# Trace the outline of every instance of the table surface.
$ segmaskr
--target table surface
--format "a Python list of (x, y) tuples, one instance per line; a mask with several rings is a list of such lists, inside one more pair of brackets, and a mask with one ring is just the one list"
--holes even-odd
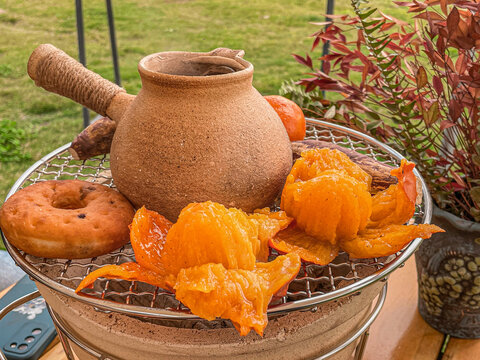
[[(417, 292), (415, 263), (413, 257), (402, 268), (397, 270), (390, 277), (387, 298), (385, 304), (378, 317), (370, 329), (370, 334), (363, 360), (439, 360), (438, 355), (444, 341), (444, 335), (435, 330), (426, 324), (417, 311)], [(448, 344), (442, 360), (471, 360), (480, 359), (480, 340), (465, 340), (451, 338)], [(40, 360), (67, 360), (57, 337), (45, 351)], [(0, 297), (9, 289), (0, 292)]]

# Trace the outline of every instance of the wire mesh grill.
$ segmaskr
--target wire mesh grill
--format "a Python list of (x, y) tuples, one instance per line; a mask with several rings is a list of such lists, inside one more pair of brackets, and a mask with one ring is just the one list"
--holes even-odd
[[(18, 264), (34, 278), (53, 289), (83, 301), (91, 303), (99, 308), (140, 315), (150, 315), (157, 318), (179, 319), (196, 318), (169, 292), (148, 284), (132, 281), (99, 279), (92, 289), (87, 290), (82, 297), (75, 294), (74, 290), (85, 276), (91, 272), (107, 264), (119, 264), (135, 260), (133, 251), (129, 243), (117, 251), (95, 258), (75, 260), (38, 258), (27, 254), (14, 248), (7, 240), (7, 248)], [(296, 279), (290, 284), (287, 294), (277, 302), (269, 307), (269, 316), (310, 307), (320, 303), (360, 291), (365, 286), (384, 278), (394, 269), (402, 264), (419, 244), (421, 240), (415, 240), (405, 249), (387, 258), (377, 258), (365, 260), (349, 260), (347, 253), (341, 253), (333, 262), (326, 266), (304, 263)], [(115, 187), (109, 171), (109, 159), (108, 155), (83, 161), (75, 161), (67, 151), (68, 146), (64, 146), (40, 161), (27, 171), (12, 189), (11, 193), (31, 184), (52, 179), (79, 179), (103, 184), (110, 187)], [(377, 143), (372, 139), (348, 129), (313, 120), (308, 120), (306, 138), (332, 142), (367, 155), (389, 165), (398, 165), (400, 158), (399, 154)], [(430, 206), (428, 194), (424, 194), (425, 203), (417, 206), (415, 215), (410, 222), (415, 223), (429, 222), (429, 215), (426, 209)], [(274, 251), (269, 259), (278, 256)]]

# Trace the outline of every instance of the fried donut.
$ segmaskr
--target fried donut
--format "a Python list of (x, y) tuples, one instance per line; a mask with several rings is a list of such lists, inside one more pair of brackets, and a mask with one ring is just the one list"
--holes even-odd
[(4, 234), (10, 243), (29, 254), (39, 257), (75, 259), (93, 257), (108, 253), (120, 247), (129, 241), (129, 227), (134, 215), (134, 209), (128, 200), (118, 192), (105, 186), (89, 182), (77, 180), (51, 180), (31, 185), (17, 192), (6, 201), (0, 210), (0, 226)]

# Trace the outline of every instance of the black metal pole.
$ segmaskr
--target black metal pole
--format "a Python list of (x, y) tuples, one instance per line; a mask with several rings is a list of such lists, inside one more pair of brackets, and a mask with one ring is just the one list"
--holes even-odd
[[(325, 21), (329, 21), (333, 20), (327, 15), (330, 15), (334, 13), (334, 0), (327, 0), (327, 4), (326, 15)], [(322, 56), (327, 55), (329, 52), (329, 48), (330, 44), (329, 41), (326, 41), (323, 46), (322, 52)], [(322, 59), (321, 65), (321, 69), (323, 72), (324, 68), (324, 62)], [(322, 91), (322, 95), (324, 99), (325, 97), (325, 91)], [(327, 23), (326, 28), (329, 26)]]
[[(78, 43), (79, 59), (80, 63), (86, 67), (86, 58), (85, 45), (84, 30), (83, 19), (82, 0), (75, 0), (76, 14), (77, 36)], [(85, 107), (82, 108), (83, 120), (83, 126), (84, 128), (88, 126), (90, 122), (89, 110)]]
[(114, 21), (113, 11), (112, 4), (111, 0), (106, 0), (106, 3), (108, 20), (110, 39), (112, 53), (112, 57), (114, 69), (115, 83), (119, 86), (121, 86), (121, 81), (119, 68), (117, 48), (116, 41)]
[[(330, 15), (334, 13), (334, 0), (327, 0), (327, 4), (326, 15), (325, 21), (329, 21), (333, 20), (327, 15)], [(329, 46), (330, 44), (328, 40), (323, 46), (322, 56), (328, 54), (329, 52)], [(327, 28), (330, 25), (326, 25)], [(322, 67), (323, 69), (323, 65), (322, 63)]]

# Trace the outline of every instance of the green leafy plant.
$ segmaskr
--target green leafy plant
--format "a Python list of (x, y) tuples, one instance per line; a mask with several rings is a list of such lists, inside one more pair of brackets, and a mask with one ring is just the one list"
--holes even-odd
[(299, 105), (302, 109), (306, 116), (315, 117), (322, 117), (324, 114), (324, 106), (330, 102), (323, 100), (323, 95), (321, 91), (317, 89), (309, 92), (306, 92), (305, 88), (299, 85), (293, 80), (289, 80), (283, 82), (279, 90), (279, 94), (293, 101)]
[[(355, 16), (334, 15), (331, 23), (316, 23), (323, 27), (312, 35), (314, 39), (310, 53), (305, 56), (294, 55), (298, 62), (309, 68), (309, 77), (300, 80), (298, 84), (303, 85), (307, 94), (313, 90), (338, 93), (337, 97), (319, 111), (325, 117), (369, 133), (400, 151), (408, 158), (414, 161), (429, 185), (433, 198), (440, 207), (468, 220), (480, 221), (480, 4), (472, 0), (433, 0), (406, 2), (396, 2), (400, 6), (406, 7), (413, 16), (411, 25), (368, 6), (368, 0), (351, 0)], [(328, 41), (332, 49), (329, 54), (315, 59), (314, 53), (320, 43)]]
[(24, 130), (18, 127), (17, 123), (15, 121), (7, 120), (0, 120), (0, 162), (16, 162), (25, 160), (30, 158), (30, 155), (23, 152), (21, 148), (21, 142), (26, 139), (26, 135)]

